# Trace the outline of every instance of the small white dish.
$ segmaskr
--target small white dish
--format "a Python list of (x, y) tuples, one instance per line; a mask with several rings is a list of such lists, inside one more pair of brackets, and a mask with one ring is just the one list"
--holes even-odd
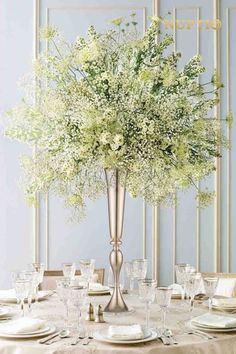
[(150, 333), (146, 334), (143, 338), (139, 339), (127, 340), (129, 339), (124, 340), (120, 340), (111, 338), (109, 338), (108, 334), (108, 330), (106, 329), (107, 330), (97, 331), (94, 334), (94, 339), (98, 340), (98, 341), (110, 343), (115, 344), (134, 344), (147, 342), (156, 339), (157, 335), (156, 331), (150, 330)]
[(56, 327), (54, 326), (47, 326), (47, 330), (42, 330), (39, 332), (37, 331), (26, 334), (24, 334), (4, 333), (0, 331), (0, 337), (5, 338), (21, 339), (41, 337), (44, 336), (49, 335), (55, 332), (56, 331)]
[(191, 324), (189, 324), (188, 327), (194, 330), (194, 329), (197, 330), (209, 332), (216, 332), (223, 333), (232, 332), (236, 332), (236, 327), (232, 328), (218, 328), (204, 327)]

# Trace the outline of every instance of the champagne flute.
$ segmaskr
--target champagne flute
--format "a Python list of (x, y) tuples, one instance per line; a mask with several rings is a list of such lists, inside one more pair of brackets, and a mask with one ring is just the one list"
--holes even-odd
[(23, 279), (17, 278), (13, 283), (16, 294), (17, 300), (19, 301), (23, 318), (25, 315), (24, 304), (24, 300), (28, 298), (30, 287), (30, 280), (28, 279)]
[(201, 280), (202, 280), (201, 273), (188, 273), (187, 276), (186, 287), (186, 291), (187, 295), (190, 299), (190, 316), (192, 319), (192, 315), (194, 307), (194, 296), (198, 294), (200, 290)]
[(61, 300), (65, 307), (65, 314), (64, 321), (65, 325), (64, 326), (66, 330), (68, 328), (69, 318), (69, 301), (71, 297), (71, 291), (70, 282), (70, 278), (65, 278), (66, 277), (56, 280), (57, 290), (58, 295), (60, 300)]
[(149, 328), (150, 312), (150, 304), (154, 302), (155, 298), (157, 283), (155, 280), (151, 279), (141, 279), (143, 280), (139, 280), (138, 284), (139, 288), (139, 299), (143, 302), (145, 303), (146, 311), (146, 326), (147, 330)]
[(147, 271), (147, 259), (136, 259), (132, 261), (133, 272), (133, 276), (137, 281), (146, 277)]
[(217, 286), (218, 282), (218, 278), (216, 277), (205, 277), (204, 279), (203, 277), (204, 286), (206, 295), (209, 297), (209, 312), (213, 311), (212, 310), (212, 305), (213, 297), (215, 293)]
[(134, 288), (134, 278), (133, 263), (131, 262), (124, 262), (124, 268), (127, 276), (129, 280), (129, 291), (130, 295), (132, 295)]
[(84, 260), (80, 260), (80, 267), (82, 278), (83, 276), (86, 280), (88, 284), (88, 290), (89, 288), (89, 283), (91, 282), (93, 274), (94, 274), (95, 262), (95, 260), (93, 259), (86, 259)]
[(35, 287), (35, 302), (38, 302), (38, 294), (39, 286), (43, 281), (43, 279), (45, 267), (43, 263), (31, 263), (30, 265), (30, 269), (38, 273), (38, 277), (35, 277), (35, 283), (34, 281)]
[(62, 265), (63, 273), (64, 277), (69, 278), (72, 280), (74, 279), (76, 270), (76, 266), (75, 263), (62, 263)]
[(173, 288), (167, 287), (158, 287), (156, 290), (156, 294), (157, 304), (160, 306), (162, 315), (162, 326), (161, 330), (163, 334), (164, 333), (166, 329), (166, 313), (171, 301), (172, 289)]
[(81, 319), (82, 313), (81, 309), (82, 305), (86, 303), (86, 298), (88, 290), (87, 286), (76, 286), (71, 288), (71, 301), (74, 306), (76, 306), (78, 313), (78, 325), (79, 335), (83, 334), (84, 333), (84, 329), (81, 325)]
[(176, 280), (179, 285), (181, 285), (182, 289), (182, 291), (181, 296), (183, 302), (185, 298), (186, 288), (186, 272), (188, 272), (190, 268), (190, 264), (183, 263), (175, 265)]

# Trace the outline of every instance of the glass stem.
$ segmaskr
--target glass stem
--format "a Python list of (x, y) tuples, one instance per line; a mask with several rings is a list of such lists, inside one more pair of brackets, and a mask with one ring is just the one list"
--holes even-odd
[(183, 285), (182, 290), (181, 297), (183, 302), (185, 299), (185, 285)]
[(150, 314), (150, 309), (149, 302), (146, 302), (146, 328), (148, 329), (149, 328)]
[(212, 297), (209, 297), (209, 312), (213, 311), (212, 310), (212, 304), (213, 300)]
[(79, 331), (81, 327), (81, 310), (79, 305), (78, 307), (78, 327)]
[(68, 327), (69, 313), (68, 303), (66, 300), (65, 305), (65, 328), (67, 328)]
[(130, 292), (133, 292), (134, 288), (134, 279), (132, 278), (130, 278)]
[(31, 304), (32, 306), (32, 297), (30, 297), (32, 296), (28, 297), (28, 308), (30, 314), (32, 309), (32, 308)]
[(24, 299), (22, 299), (20, 303), (21, 307), (22, 316), (24, 317), (25, 316), (24, 309)]
[(194, 307), (194, 300), (193, 299), (195, 298), (191, 297), (190, 300), (190, 319), (192, 319)]
[(162, 329), (164, 332), (166, 325), (166, 310), (163, 306), (162, 311)]

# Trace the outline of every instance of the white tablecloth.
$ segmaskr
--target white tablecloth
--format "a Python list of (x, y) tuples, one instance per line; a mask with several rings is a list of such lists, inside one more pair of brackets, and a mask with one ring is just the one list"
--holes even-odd
[[(146, 343), (133, 345), (114, 345), (100, 342), (93, 340), (87, 347), (80, 344), (74, 346), (70, 346), (71, 338), (66, 339), (48, 346), (42, 344), (38, 344), (37, 340), (27, 339), (29, 340), (14, 340), (0, 339), (0, 354), (40, 354), (44, 353), (48, 354), (83, 353), (106, 354), (162, 354), (166, 353), (171, 354), (199, 354), (203, 353), (216, 354), (236, 354), (236, 333), (231, 333), (223, 334), (217, 333), (217, 338), (213, 340), (205, 340), (193, 335), (183, 334), (176, 323), (181, 320), (188, 319), (189, 313), (181, 307), (179, 300), (174, 300), (167, 316), (167, 324), (174, 332), (179, 342), (179, 345), (165, 346), (158, 340)], [(127, 295), (126, 300), (128, 304), (135, 308), (135, 313), (124, 316), (110, 316), (106, 318), (106, 324), (97, 324), (93, 322), (82, 321), (90, 332), (97, 329), (101, 329), (112, 324), (122, 324), (145, 323), (145, 316), (144, 305), (140, 303), (137, 297), (130, 298)], [(60, 302), (55, 294), (49, 299), (33, 305), (33, 314), (43, 319), (47, 319), (58, 326), (62, 326), (64, 310), (63, 306)], [(160, 312), (157, 305), (153, 303), (151, 313), (151, 324), (156, 325), (160, 324)], [(91, 299), (97, 303), (104, 304), (108, 302), (108, 297), (101, 296)], [(205, 312), (206, 308), (202, 306), (195, 309), (195, 314), (199, 314)]]

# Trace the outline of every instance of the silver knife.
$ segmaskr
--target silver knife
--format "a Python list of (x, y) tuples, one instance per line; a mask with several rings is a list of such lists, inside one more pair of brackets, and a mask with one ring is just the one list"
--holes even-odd
[(58, 331), (45, 338), (38, 340), (38, 343), (43, 344), (59, 335), (60, 333), (60, 331)]

